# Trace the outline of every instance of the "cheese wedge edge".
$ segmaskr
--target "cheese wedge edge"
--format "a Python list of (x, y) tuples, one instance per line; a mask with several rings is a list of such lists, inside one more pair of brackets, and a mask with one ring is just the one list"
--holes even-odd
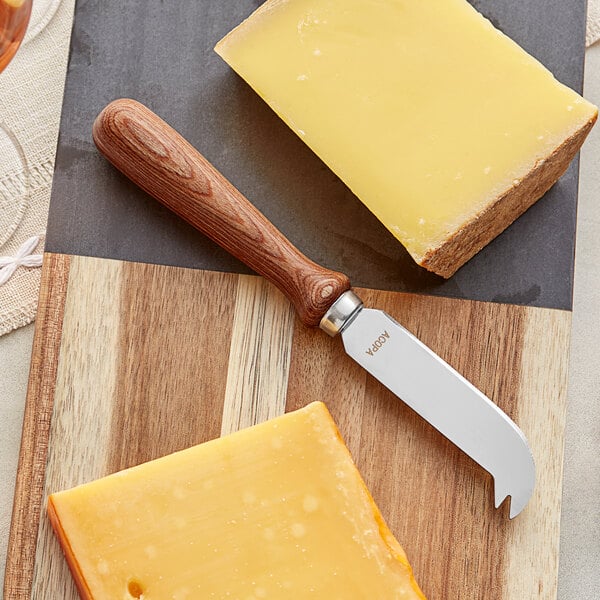
[[(47, 508), (49, 518), (59, 540), (81, 597), (85, 600), (114, 598), (154, 600), (196, 598), (313, 598), (353, 600), (372, 592), (380, 599), (424, 599), (404, 552), (387, 526), (358, 471), (325, 405), (318, 402), (251, 428), (143, 464), (72, 489), (50, 495)], [(184, 543), (195, 542), (201, 549), (179, 548), (168, 534)], [(227, 550), (221, 558), (212, 556), (211, 547), (216, 551), (220, 544)], [(188, 508), (178, 513), (173, 504)], [(265, 488), (260, 485), (261, 476), (268, 482)], [(272, 465), (281, 456), (281, 466)], [(244, 559), (256, 563), (244, 566)], [(186, 555), (197, 552), (195, 560)], [(244, 472), (243, 465), (255, 472)], [(259, 461), (253, 466), (252, 455)]]
[(387, 0), (269, 0), (219, 42), (214, 49), (328, 165), (403, 244), (418, 264), (447, 278), (540, 198), (566, 170), (597, 118), (597, 108), (557, 81), (542, 65), (496, 28), (464, 0)]

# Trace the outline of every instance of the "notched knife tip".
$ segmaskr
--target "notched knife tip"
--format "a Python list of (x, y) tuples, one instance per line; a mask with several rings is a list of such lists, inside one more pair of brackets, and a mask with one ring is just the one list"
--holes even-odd
[(523, 510), (527, 503), (527, 501), (523, 502), (516, 502), (511, 495), (504, 495), (500, 501), (496, 496), (495, 504), (495, 508), (497, 509), (504, 504), (508, 497), (509, 507), (509, 520), (515, 518)]
[(524, 510), (532, 495), (535, 485), (536, 472), (533, 457), (530, 453), (527, 461), (519, 466), (519, 470), (518, 474), (512, 474), (511, 481), (507, 484), (506, 480), (500, 481), (494, 478), (495, 507), (499, 508), (505, 501), (510, 496), (510, 502), (509, 519), (513, 519)]
[(528, 503), (531, 496), (531, 492), (525, 497), (518, 498), (511, 496), (510, 499), (510, 504), (509, 519), (513, 519), (519, 514), (521, 513)]

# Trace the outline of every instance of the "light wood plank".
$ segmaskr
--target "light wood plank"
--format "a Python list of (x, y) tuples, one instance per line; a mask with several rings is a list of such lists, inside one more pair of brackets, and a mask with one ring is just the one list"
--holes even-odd
[(240, 276), (237, 293), (230, 349), (230, 358), (225, 395), (221, 436), (267, 420), (285, 412), (286, 394), (295, 318), (291, 305), (276, 288), (263, 279), (252, 276)]
[(554, 600), (557, 596), (558, 565), (560, 532), (558, 520), (560, 516), (566, 415), (569, 349), (572, 316), (570, 312), (536, 308), (527, 310), (525, 334), (523, 338), (523, 358), (519, 391), (519, 402), (516, 418), (529, 440), (536, 463), (536, 485), (530, 507), (510, 525), (506, 543), (507, 566), (505, 586), (515, 600), (534, 596), (542, 600)]
[[(119, 355), (113, 351), (119, 344), (120, 303), (119, 298), (123, 269), (123, 262), (73, 257), (66, 300), (60, 357), (49, 442), (49, 448), (44, 495), (44, 511), (48, 494), (92, 480), (106, 474), (106, 449), (109, 445), (111, 434), (110, 428)], [(36, 562), (31, 598), (79, 598), (48, 520), (44, 515), (39, 526)]]

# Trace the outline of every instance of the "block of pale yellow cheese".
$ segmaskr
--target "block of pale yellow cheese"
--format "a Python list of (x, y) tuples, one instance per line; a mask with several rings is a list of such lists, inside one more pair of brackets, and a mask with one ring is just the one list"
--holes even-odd
[(133, 599), (154, 600), (214, 599), (249, 600), (331, 599), (424, 600), (404, 552), (387, 527), (354, 464), (325, 405), (318, 402), (259, 425), (50, 496), (47, 510), (83, 600)]
[(557, 81), (547, 69), (496, 28), (465, 0), (269, 0), (216, 45), (216, 50), (347, 185), (407, 249), (417, 263), (447, 278), (524, 212), (563, 174), (597, 117), (597, 108)]

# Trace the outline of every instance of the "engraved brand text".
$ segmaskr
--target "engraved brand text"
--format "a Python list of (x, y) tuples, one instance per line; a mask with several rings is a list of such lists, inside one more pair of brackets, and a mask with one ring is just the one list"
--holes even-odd
[(385, 330), (373, 343), (370, 348), (365, 351), (369, 356), (373, 356), (375, 352), (377, 352), (386, 342), (390, 337), (389, 333)]

